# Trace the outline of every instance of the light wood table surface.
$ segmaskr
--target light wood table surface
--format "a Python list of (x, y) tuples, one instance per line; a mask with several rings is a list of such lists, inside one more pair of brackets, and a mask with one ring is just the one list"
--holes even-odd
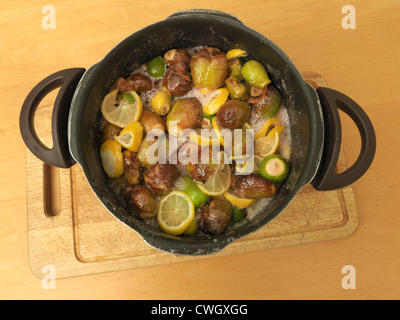
[[(400, 4), (399, 0), (362, 1), (270, 0), (177, 1), (156, 0), (152, 1), (37, 1), (26, 0), (22, 1), (2, 1), (0, 5), (0, 91), (1, 95), (0, 112), (0, 214), (0, 299), (7, 299), (400, 299), (400, 213), (399, 196), (400, 94), (399, 83), (400, 61)], [(56, 289), (43, 290), (41, 280), (31, 273), (28, 261), (26, 187), (26, 149), (19, 132), (19, 112), (26, 95), (39, 81), (55, 71), (71, 67), (89, 67), (97, 62), (118, 43), (130, 34), (179, 10), (191, 8), (204, 8), (225, 11), (235, 15), (247, 25), (268, 37), (286, 52), (300, 71), (315, 71), (323, 75), (329, 86), (350, 96), (362, 106), (373, 122), (377, 137), (377, 153), (370, 170), (353, 187), (360, 221), (357, 231), (347, 238), (209, 259), (56, 280)], [(360, 147), (359, 135), (354, 125), (347, 117), (343, 117), (343, 147), (349, 164), (356, 160)], [(352, 4), (356, 11), (356, 29), (342, 29), (342, 6)], [(356, 289), (342, 289), (342, 268), (346, 265), (353, 265), (356, 271)], [(42, 7), (48, 4), (56, 9), (56, 28), (45, 30), (42, 26)]]

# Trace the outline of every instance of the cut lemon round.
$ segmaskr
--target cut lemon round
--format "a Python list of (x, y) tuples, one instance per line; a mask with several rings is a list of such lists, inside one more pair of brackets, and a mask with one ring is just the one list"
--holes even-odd
[(229, 60), (233, 59), (234, 58), (246, 57), (247, 56), (247, 52), (241, 49), (233, 49), (229, 51), (228, 51), (226, 55), (226, 59)]
[(224, 193), (224, 197), (232, 204), (238, 208), (243, 209), (247, 208), (253, 204), (253, 203), (257, 200), (253, 199), (240, 198), (234, 195), (228, 190), (228, 191)]
[(116, 178), (120, 177), (123, 173), (123, 156), (120, 144), (113, 140), (109, 139), (104, 142), (101, 146), (100, 151), (100, 156), (103, 168), (105, 172), (109, 178)]
[(139, 121), (135, 121), (127, 126), (122, 130), (118, 136), (114, 136), (114, 139), (123, 147), (133, 152), (138, 152), (140, 148), (143, 136), (143, 128)]
[(224, 194), (229, 188), (231, 184), (231, 170), (229, 164), (222, 164), (220, 169), (211, 175), (204, 183), (196, 181), (197, 184), (200, 190), (207, 195), (212, 196), (218, 196)]
[(212, 95), (212, 99), (208, 104), (204, 105), (203, 106), (203, 110), (206, 115), (214, 115), (223, 104), (227, 101), (229, 94), (229, 92), (227, 88), (220, 88), (208, 93), (208, 94)]
[(194, 218), (195, 210), (193, 202), (189, 196), (185, 192), (179, 191), (173, 191), (161, 199), (157, 216), (157, 220), (160, 226), (164, 232), (175, 235), (179, 235), (185, 232), (188, 228)]
[(119, 127), (123, 128), (131, 123), (140, 119), (143, 108), (142, 102), (138, 94), (134, 91), (124, 92), (122, 96), (118, 96), (118, 90), (113, 90), (105, 96), (102, 102), (101, 107), (101, 112), (105, 119), (109, 122)]
[(265, 157), (271, 154), (276, 152), (277, 149), (279, 144), (279, 135), (278, 130), (274, 130), (274, 131), (266, 136), (255, 140), (255, 154), (261, 157)]

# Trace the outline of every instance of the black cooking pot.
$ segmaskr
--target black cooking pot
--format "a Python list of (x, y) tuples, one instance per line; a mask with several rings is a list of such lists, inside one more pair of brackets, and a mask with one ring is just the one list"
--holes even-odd
[[(221, 12), (209, 10), (188, 10), (175, 13), (166, 19), (139, 30), (124, 40), (113, 49), (99, 62), (88, 69), (76, 68), (64, 70), (53, 74), (39, 83), (28, 95), (22, 107), (20, 118), (21, 134), (27, 146), (39, 159), (53, 166), (68, 168), (76, 162), (80, 164), (93, 191), (108, 210), (118, 219), (139, 233), (148, 244), (160, 250), (178, 254), (199, 255), (217, 252), (233, 241), (257, 230), (279, 214), (289, 203), (302, 187), (310, 183), (318, 190), (331, 190), (345, 187), (360, 178), (369, 167), (375, 154), (376, 142), (374, 130), (368, 117), (358, 104), (340, 92), (327, 88), (320, 88), (316, 91), (304, 81), (299, 72), (285, 53), (267, 38), (246, 26), (234, 16)], [(240, 48), (250, 53), (250, 57), (264, 64), (273, 82), (277, 87), (284, 99), (291, 123), (292, 141), (291, 172), (278, 192), (260, 214), (247, 223), (222, 235), (199, 239), (180, 237), (167, 234), (142, 222), (133, 216), (115, 194), (103, 170), (99, 155), (100, 141), (98, 137), (101, 101), (119, 76), (126, 77), (142, 64), (172, 48), (187, 48), (199, 45), (218, 47), (225, 51), (235, 48)], [(359, 130), (362, 142), (361, 152), (356, 162), (345, 172), (337, 174), (335, 170), (341, 143), (341, 126), (337, 108), (342, 110), (352, 118)], [(41, 143), (34, 130), (33, 121), (35, 110), (44, 96), (57, 87), (61, 87), (54, 105), (52, 121), (53, 149), (49, 149)]]

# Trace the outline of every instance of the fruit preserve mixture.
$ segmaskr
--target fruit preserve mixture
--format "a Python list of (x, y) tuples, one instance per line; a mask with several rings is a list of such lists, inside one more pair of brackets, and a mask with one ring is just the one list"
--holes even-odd
[(180, 236), (212, 236), (222, 234), (252, 218), (252, 213), (259, 204), (273, 197), (290, 171), (290, 129), (286, 109), (280, 93), (271, 80), (266, 69), (260, 62), (250, 58), (245, 50), (235, 49), (225, 52), (213, 47), (200, 46), (193, 48), (180, 48), (172, 49), (144, 64), (127, 77), (118, 79), (103, 100), (101, 107), (101, 147), (99, 151), (104, 171), (129, 211), (138, 218), (170, 234)]

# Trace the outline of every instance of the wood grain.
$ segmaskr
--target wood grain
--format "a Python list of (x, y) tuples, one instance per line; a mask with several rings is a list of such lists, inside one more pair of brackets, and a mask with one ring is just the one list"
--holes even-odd
[[(400, 216), (398, 212), (399, 177), (400, 143), (400, 92), (398, 84), (398, 75), (400, 67), (400, 32), (398, 25), (400, 14), (399, 0), (353, 0), (349, 2), (306, 0), (264, 0), (196, 1), (179, 0), (172, 2), (163, 0), (143, 1), (96, 1), (54, 0), (47, 2), (33, 0), (0, 2), (0, 92), (2, 97), (0, 123), (0, 209), (2, 220), (0, 227), (0, 299), (11, 299), (242, 299), (400, 299), (400, 285)], [(226, 11), (239, 17), (245, 24), (271, 39), (288, 54), (299, 70), (313, 70), (323, 75), (331, 88), (341, 91), (357, 101), (372, 119), (378, 139), (377, 151), (373, 164), (366, 174), (352, 186), (359, 217), (358, 228), (350, 237), (226, 256), (88, 275), (58, 280), (56, 290), (43, 290), (40, 279), (32, 274), (28, 258), (27, 169), (26, 147), (20, 136), (18, 122), (20, 107), (31, 88), (51, 73), (70, 67), (89, 67), (98, 61), (125, 37), (145, 26), (163, 19), (177, 10), (197, 7)], [(343, 147), (348, 165), (356, 161), (360, 146), (359, 134), (350, 119), (342, 117)], [(357, 26), (356, 30), (345, 30), (341, 28), (342, 6), (352, 4), (356, 8)], [(343, 265), (354, 265), (357, 273), (357, 285), (355, 290), (344, 290), (341, 285)], [(56, 12), (57, 24), (55, 30), (44, 30), (40, 24), (44, 16), (41, 11), (44, 4), (54, 5)], [(49, 244), (55, 246), (65, 240), (55, 237)]]
[[(76, 165), (69, 169), (60, 169), (44, 164), (29, 152), (27, 156), (28, 220), (29, 259), (32, 272), (39, 277), (42, 273), (43, 266), (52, 265), (56, 268), (58, 279), (86, 274), (120, 270), (197, 260), (218, 256), (232, 255), (326, 240), (344, 238), (352, 234), (358, 226), (358, 215), (352, 188), (348, 187), (340, 190), (327, 192), (318, 192), (311, 186), (304, 187), (286, 209), (280, 215), (258, 231), (233, 243), (215, 255), (198, 257), (178, 256), (156, 250), (147, 245), (137, 233), (118, 221), (104, 208), (91, 189), (80, 166)], [(315, 86), (327, 86), (325, 79), (315, 72), (304, 72), (303, 77)], [(48, 123), (51, 117), (52, 105), (43, 105), (40, 114), (36, 115), (38, 123)], [(37, 129), (45, 142), (51, 136), (51, 128), (38, 125)], [(338, 167), (338, 171), (343, 171), (348, 167), (342, 151)]]

